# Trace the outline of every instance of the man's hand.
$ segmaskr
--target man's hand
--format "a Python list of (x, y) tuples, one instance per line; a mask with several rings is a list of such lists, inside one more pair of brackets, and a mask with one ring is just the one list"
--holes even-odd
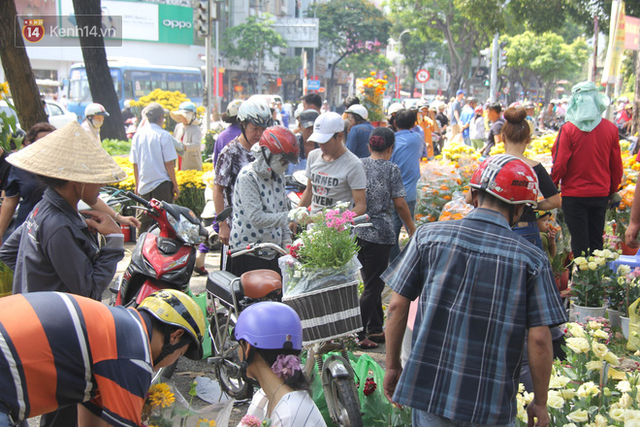
[(219, 233), (218, 233), (220, 240), (223, 244), (229, 246), (230, 228), (226, 221), (221, 221), (223, 222), (218, 223), (219, 227)]
[(395, 369), (387, 369), (384, 377), (383, 384), (384, 394), (391, 403), (398, 404), (393, 401), (393, 395), (397, 386), (400, 377), (402, 372), (402, 367)]
[[(546, 407), (537, 405), (532, 401), (527, 407), (528, 423), (528, 427), (545, 427), (549, 425), (550, 421), (549, 415)], [(535, 416), (536, 420), (533, 420)]]
[(136, 217), (132, 216), (124, 216), (119, 214), (118, 213), (114, 219), (119, 223), (122, 225), (127, 225), (131, 227), (140, 228), (140, 222)]
[(81, 214), (85, 216), (85, 221), (89, 227), (94, 229), (103, 235), (116, 234), (121, 234), (122, 232), (120, 226), (107, 214), (103, 212), (96, 211), (90, 210), (82, 211), (81, 210)]
[(630, 248), (636, 248), (640, 247), (640, 243), (637, 239), (638, 233), (640, 230), (640, 224), (635, 223), (631, 222), (628, 227), (625, 233), (625, 244)]
[(180, 196), (180, 192), (179, 187), (177, 183), (175, 183), (174, 182), (173, 187), (174, 200), (178, 198)]

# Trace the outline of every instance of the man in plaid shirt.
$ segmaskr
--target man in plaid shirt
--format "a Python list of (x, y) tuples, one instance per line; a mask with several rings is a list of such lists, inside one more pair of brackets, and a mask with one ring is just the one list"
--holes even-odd
[[(536, 174), (524, 161), (508, 154), (488, 158), (474, 174), (470, 182), (475, 210), (462, 220), (432, 223), (419, 228), (404, 251), (381, 276), (394, 291), (387, 314), (387, 347), (384, 391), (389, 400), (413, 408), (414, 426), (438, 426), (475, 425), (514, 426), (517, 411), (516, 396), (526, 333), (535, 396), (528, 408), (529, 425), (544, 426), (550, 424), (546, 406), (553, 351), (549, 327), (566, 322), (567, 317), (554, 282), (548, 259), (542, 251), (510, 230), (510, 226), (517, 223), (525, 204), (536, 205), (538, 186)], [(413, 334), (413, 348), (403, 372), (400, 362), (400, 349), (407, 320), (409, 303), (419, 297), (419, 307)]]

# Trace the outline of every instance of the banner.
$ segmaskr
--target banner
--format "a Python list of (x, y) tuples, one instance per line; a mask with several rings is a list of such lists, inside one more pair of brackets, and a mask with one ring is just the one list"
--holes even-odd
[(609, 40), (606, 58), (601, 81), (602, 84), (614, 84), (619, 73), (625, 42), (625, 6), (624, 1), (613, 0), (612, 4), (610, 28)]
[(624, 50), (638, 50), (640, 47), (640, 19), (635, 17), (625, 16), (625, 39)]

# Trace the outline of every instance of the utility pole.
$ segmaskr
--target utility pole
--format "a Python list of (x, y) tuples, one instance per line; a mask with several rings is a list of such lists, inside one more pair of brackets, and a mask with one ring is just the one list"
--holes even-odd
[(497, 90), (498, 58), (499, 56), (499, 34), (497, 31), (494, 36), (492, 49), (493, 48), (491, 65), (490, 80), (490, 100), (495, 103), (497, 100), (496, 94)]
[(211, 0), (200, 0), (197, 9), (197, 33), (199, 37), (205, 37), (205, 92), (203, 98), (203, 104), (205, 108), (205, 120), (204, 124), (206, 133), (210, 128), (212, 97), (211, 74), (212, 74), (211, 59)]

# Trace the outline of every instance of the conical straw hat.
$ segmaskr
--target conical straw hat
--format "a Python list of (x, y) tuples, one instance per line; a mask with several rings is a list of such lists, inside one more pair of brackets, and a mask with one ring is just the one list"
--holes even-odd
[(70, 181), (85, 183), (104, 184), (118, 182), (128, 177), (124, 171), (109, 155), (100, 145), (95, 142), (77, 122), (73, 121), (6, 158), (9, 163), (19, 168), (35, 174)]

